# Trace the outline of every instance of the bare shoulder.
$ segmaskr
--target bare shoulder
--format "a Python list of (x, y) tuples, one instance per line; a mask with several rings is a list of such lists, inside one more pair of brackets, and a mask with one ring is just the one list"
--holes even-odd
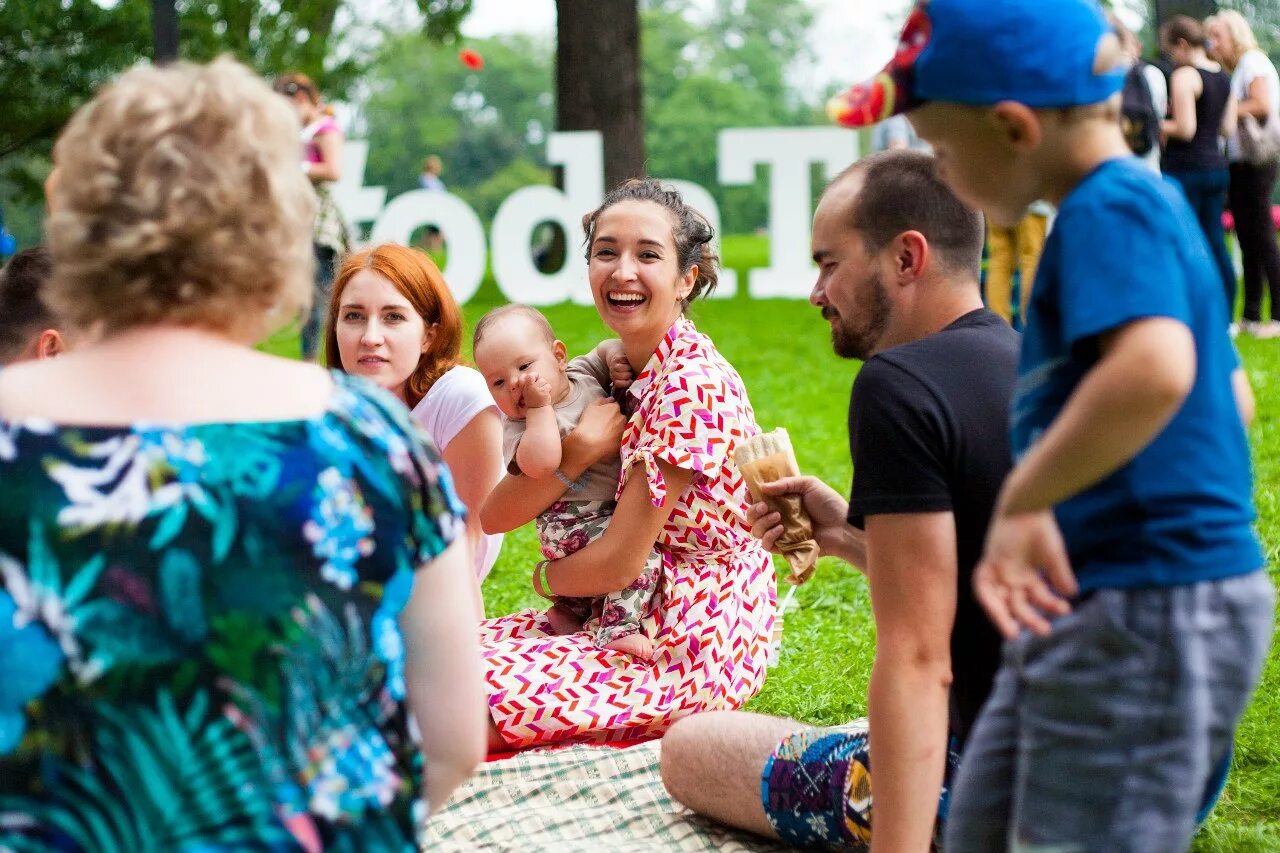
[(1173, 85), (1180, 87), (1190, 86), (1194, 89), (1198, 88), (1203, 84), (1199, 72), (1194, 66), (1186, 65), (1178, 68), (1174, 70), (1170, 78)]

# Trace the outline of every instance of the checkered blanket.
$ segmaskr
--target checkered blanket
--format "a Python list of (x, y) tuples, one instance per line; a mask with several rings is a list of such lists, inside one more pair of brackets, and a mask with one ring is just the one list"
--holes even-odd
[(469, 851), (544, 851), (607, 850), (611, 853), (650, 853), (654, 851), (703, 851), (723, 853), (750, 851), (783, 851), (790, 848), (751, 835), (730, 830), (698, 816), (672, 800), (661, 783), (658, 770), (659, 742), (655, 741), (624, 749), (583, 745), (523, 752), (512, 758), (484, 764), (429, 823), (422, 850), (438, 853)]

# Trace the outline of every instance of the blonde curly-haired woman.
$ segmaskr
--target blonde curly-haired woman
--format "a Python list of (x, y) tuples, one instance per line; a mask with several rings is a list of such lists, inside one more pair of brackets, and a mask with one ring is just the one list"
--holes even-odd
[(415, 844), (415, 826), (471, 771), (484, 749), (485, 713), (475, 632), (476, 612), (461, 513), (434, 448), (417, 436), (402, 405), (362, 380), (254, 352), (250, 344), (306, 308), (311, 291), (313, 194), (296, 163), (298, 121), (286, 103), (245, 67), (224, 58), (207, 64), (132, 69), (73, 116), (54, 149), (60, 169), (46, 230), (54, 267), (46, 297), (60, 317), (85, 333), (83, 346), (60, 358), (7, 368), (0, 375), (0, 723), (0, 848), (76, 850), (403, 850)]

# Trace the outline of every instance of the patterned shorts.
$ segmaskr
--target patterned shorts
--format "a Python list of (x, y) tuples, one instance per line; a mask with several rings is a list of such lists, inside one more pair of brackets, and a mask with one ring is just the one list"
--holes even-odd
[[(871, 841), (872, 798), (868, 731), (865, 721), (833, 728), (804, 728), (788, 736), (774, 749), (762, 771), (761, 791), (765, 814), (776, 833), (786, 843), (800, 848), (840, 851), (868, 851)], [(949, 750), (932, 849), (940, 849), (942, 823), (946, 816), (951, 783), (960, 759), (954, 750)]]

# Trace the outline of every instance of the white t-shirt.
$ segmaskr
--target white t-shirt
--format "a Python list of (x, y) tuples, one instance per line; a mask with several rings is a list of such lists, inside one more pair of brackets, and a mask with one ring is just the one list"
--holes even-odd
[[(1166, 79), (1162, 71), (1154, 65), (1145, 63), (1142, 67), (1143, 77), (1147, 84), (1151, 94), (1153, 107), (1159, 119), (1165, 118), (1168, 111), (1168, 87)], [(1160, 161), (1161, 153), (1160, 146), (1156, 145), (1146, 154), (1141, 156), (1142, 160), (1156, 172), (1160, 173)]]
[[(463, 428), (478, 414), (490, 408), (497, 410), (483, 377), (474, 369), (459, 365), (446, 372), (434, 383), (423, 398), (412, 411), (412, 416), (433, 441), (442, 453)], [(474, 564), (478, 579), (484, 580), (497, 558), (502, 540), (502, 534), (483, 534), (477, 545)]]
[[(1239, 101), (1247, 100), (1252, 83), (1261, 76), (1267, 81), (1268, 97), (1268, 114), (1273, 117), (1280, 113), (1280, 76), (1268, 57), (1260, 49), (1251, 49), (1242, 56), (1232, 75), (1231, 86), (1231, 93)], [(1228, 143), (1228, 155), (1230, 160), (1237, 161), (1242, 160), (1238, 134), (1233, 134)]]

